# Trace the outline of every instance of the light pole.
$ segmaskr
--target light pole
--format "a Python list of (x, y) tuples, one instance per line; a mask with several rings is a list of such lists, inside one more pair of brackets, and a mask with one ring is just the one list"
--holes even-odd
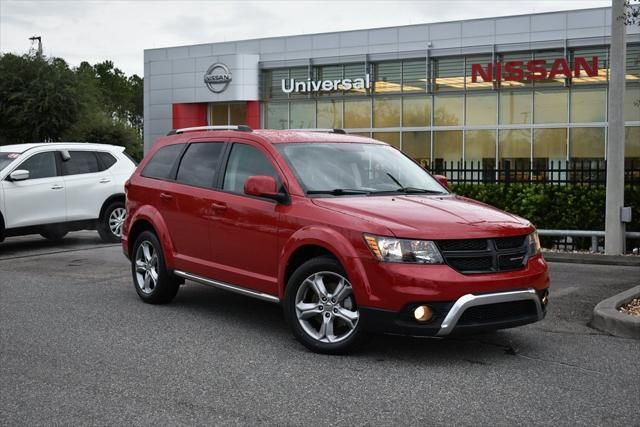
[(623, 18), (625, 7), (625, 0), (612, 0), (610, 59), (610, 76), (608, 96), (608, 134), (607, 157), (606, 196), (605, 240), (605, 254), (618, 255), (624, 253), (625, 237), (625, 225), (621, 219), (622, 209), (624, 205), (624, 142), (625, 138), (624, 119), (625, 64), (626, 50), (625, 33), (626, 29)]

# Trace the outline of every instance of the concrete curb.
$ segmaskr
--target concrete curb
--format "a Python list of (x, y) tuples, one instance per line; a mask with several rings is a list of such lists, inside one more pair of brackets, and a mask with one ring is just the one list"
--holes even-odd
[(640, 267), (640, 256), (620, 256), (585, 253), (574, 253), (552, 252), (543, 251), (543, 256), (547, 261), (552, 262), (587, 264), (609, 265), (626, 266), (635, 266)]
[(603, 301), (596, 305), (590, 325), (592, 327), (616, 336), (636, 339), (640, 340), (640, 318), (619, 312), (617, 308), (635, 298), (640, 297), (640, 285), (613, 296)]

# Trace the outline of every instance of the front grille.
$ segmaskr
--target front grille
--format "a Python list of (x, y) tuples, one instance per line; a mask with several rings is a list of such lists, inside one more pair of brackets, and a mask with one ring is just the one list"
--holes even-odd
[(481, 250), (487, 250), (487, 239), (467, 239), (465, 240), (443, 240), (438, 242), (441, 250), (444, 251), (458, 251)]
[(467, 274), (517, 270), (525, 266), (527, 259), (527, 246), (526, 235), (488, 239), (473, 239), (441, 240), (436, 242), (446, 263), (459, 272)]
[(467, 326), (514, 320), (537, 315), (537, 310), (535, 302), (530, 300), (524, 300), (520, 301), (515, 301), (470, 307), (463, 313), (458, 322), (458, 325)]

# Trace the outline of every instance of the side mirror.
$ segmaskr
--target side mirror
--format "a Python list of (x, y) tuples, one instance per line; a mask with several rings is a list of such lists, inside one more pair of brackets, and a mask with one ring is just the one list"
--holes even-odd
[(434, 175), (434, 178), (444, 187), (448, 190), (449, 190), (449, 185), (447, 177), (443, 175)]
[(244, 193), (248, 195), (267, 198), (283, 203), (287, 202), (288, 198), (286, 194), (278, 192), (276, 180), (270, 176), (251, 176), (247, 178), (244, 187)]
[(31, 173), (27, 170), (14, 170), (9, 176), (10, 181), (20, 181), (29, 179)]

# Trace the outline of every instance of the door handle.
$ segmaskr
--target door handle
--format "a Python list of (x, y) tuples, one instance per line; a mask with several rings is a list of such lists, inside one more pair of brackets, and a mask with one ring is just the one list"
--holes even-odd
[(215, 211), (223, 211), (227, 209), (227, 204), (222, 202), (212, 202), (211, 204), (211, 208)]
[(64, 188), (63, 186), (59, 184), (56, 184), (51, 187), (52, 190), (59, 190)]
[(173, 196), (171, 194), (165, 193), (160, 193), (160, 197), (162, 200), (169, 201), (173, 199)]
[(109, 178), (103, 178), (99, 180), (99, 183), (107, 183), (111, 182), (111, 179)]

